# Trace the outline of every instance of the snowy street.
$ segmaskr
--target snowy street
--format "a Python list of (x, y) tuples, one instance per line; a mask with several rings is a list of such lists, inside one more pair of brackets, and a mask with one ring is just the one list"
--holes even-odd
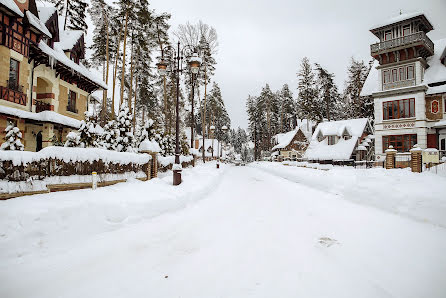
[[(84, 237), (72, 233), (67, 236), (69, 247), (63, 245), (65, 232), (54, 229), (59, 241), (53, 240), (43, 253), (37, 248), (30, 250), (22, 257), (11, 253), (21, 242), (9, 239), (12, 228), (0, 235), (1, 254), (0, 265), (0, 297), (203, 297), (435, 297), (446, 297), (446, 229), (440, 225), (380, 209), (376, 207), (344, 199), (344, 193), (335, 194), (318, 185), (309, 186), (280, 177), (259, 165), (249, 165), (245, 167), (224, 166), (217, 177), (205, 178), (218, 171), (210, 164), (203, 168), (209, 171), (200, 177), (210, 189), (191, 191), (188, 198), (182, 198), (190, 203), (180, 208), (167, 208), (156, 216), (130, 221), (116, 229), (108, 228)], [(6, 213), (18, 211), (22, 198), (1, 203), (0, 214), (4, 218)], [(92, 195), (91, 189), (53, 194), (49, 201), (79, 194), (86, 198)], [(159, 181), (133, 184), (144, 197), (149, 189), (161, 189)], [(18, 237), (37, 239), (46, 231), (18, 231), (20, 227), (15, 227)], [(42, 208), (51, 214), (51, 207), (44, 197), (40, 197)], [(135, 194), (126, 192), (124, 183), (119, 194), (122, 200)], [(66, 225), (63, 217), (52, 225)], [(108, 193), (105, 187), (97, 191), (100, 196)], [(39, 199), (32, 198), (37, 213)], [(108, 188), (114, 191), (121, 189), (117, 186)], [(184, 188), (192, 182), (185, 179)], [(279, 164), (285, 172), (291, 170)], [(90, 229), (96, 230), (94, 220)], [(2, 223), (2, 229), (11, 221)]]

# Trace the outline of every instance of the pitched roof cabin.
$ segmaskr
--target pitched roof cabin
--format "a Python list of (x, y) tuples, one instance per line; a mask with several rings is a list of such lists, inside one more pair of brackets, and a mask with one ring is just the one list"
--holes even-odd
[(277, 153), (272, 155), (277, 155), (279, 159), (291, 159), (302, 158), (305, 151), (309, 143), (309, 139), (307, 137), (301, 129), (298, 127), (293, 130), (286, 133), (277, 134), (273, 138), (273, 144), (276, 144), (272, 149), (273, 152)]
[(53, 7), (37, 7), (35, 0), (0, 0), (0, 145), (4, 140), (6, 126), (13, 125), (18, 127), (22, 133), (23, 137), (22, 141), (27, 151), (38, 151), (42, 148), (53, 144), (53, 140), (64, 142), (69, 131), (79, 127), (88, 108), (89, 99), (95, 90), (107, 89), (107, 85), (97, 76), (89, 71), (81, 62), (85, 57), (84, 33), (79, 31), (64, 31), (59, 27), (57, 10)]
[(374, 150), (373, 131), (368, 118), (353, 119), (336, 121), (330, 121), (319, 123), (311, 139), (311, 141), (304, 155), (304, 159), (314, 161), (360, 160), (372, 160)]

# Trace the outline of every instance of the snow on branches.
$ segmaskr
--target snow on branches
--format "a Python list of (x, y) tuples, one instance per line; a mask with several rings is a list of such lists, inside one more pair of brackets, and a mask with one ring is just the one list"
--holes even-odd
[(19, 129), (19, 128), (12, 125), (8, 125), (5, 130), (6, 134), (5, 138), (5, 142), (1, 145), (0, 150), (17, 150), (22, 151), (24, 150), (24, 146), (21, 142), (22, 134)]

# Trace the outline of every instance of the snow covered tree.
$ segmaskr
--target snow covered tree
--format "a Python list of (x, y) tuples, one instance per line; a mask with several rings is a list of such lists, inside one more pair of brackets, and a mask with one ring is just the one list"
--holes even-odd
[(329, 121), (332, 120), (337, 119), (338, 113), (337, 109), (339, 100), (339, 94), (337, 90), (337, 87), (333, 80), (334, 76), (332, 73), (330, 73), (320, 65), (316, 63), (317, 83), (317, 101), (319, 108), (316, 115), (317, 121), (320, 122), (325, 118)]
[(80, 140), (80, 147), (84, 148), (91, 147), (98, 147), (98, 141), (100, 136), (98, 135), (96, 127), (97, 123), (97, 120), (95, 116), (91, 115), (87, 112), (85, 112), (85, 120), (82, 120), (81, 123), (80, 128), (78, 129)]
[(132, 115), (125, 101), (121, 106), (118, 116), (116, 121), (118, 134), (116, 138), (116, 150), (120, 152), (130, 152), (134, 150), (132, 146), (134, 137), (132, 127)]
[(280, 106), (279, 109), (280, 116), (279, 125), (279, 132), (283, 133), (290, 130), (296, 126), (297, 116), (297, 109), (295, 101), (293, 100), (293, 96), (289, 88), (288, 84), (284, 84), (281, 90), (278, 94), (278, 102)]
[(345, 83), (345, 87), (343, 96), (347, 109), (345, 117), (348, 118), (352, 118), (367, 117), (371, 119), (373, 118), (373, 99), (370, 97), (361, 97), (360, 94), (366, 79), (369, 73), (372, 66), (372, 61), (367, 65), (361, 60), (356, 60), (352, 57), (351, 62), (348, 68), (348, 77)]
[(87, 0), (48, 0), (53, 3), (54, 3), (61, 16), (64, 16), (64, 25), (63, 29), (80, 30), (86, 32), (88, 27), (86, 20), (86, 12), (88, 5)]
[(117, 150), (117, 146), (118, 144), (117, 140), (120, 134), (116, 120), (110, 120), (104, 127), (104, 132), (101, 137), (100, 141), (100, 145), (104, 148), (110, 150)]
[(64, 147), (79, 147), (80, 140), (80, 136), (74, 131), (72, 131), (67, 134), (67, 139), (65, 143)]
[(16, 151), (14, 150), (22, 151), (24, 150), (24, 146), (21, 142), (22, 134), (19, 129), (19, 128), (13, 125), (8, 125), (5, 130), (6, 135), (5, 135), (4, 139), (5, 141), (0, 147), (1, 150), (11, 150)]
[(301, 68), (298, 74), (298, 87), (299, 109), (301, 113), (300, 117), (312, 120), (320, 120), (318, 111), (319, 107), (317, 101), (317, 95), (316, 84), (314, 75), (313, 70), (308, 58), (304, 57), (301, 63)]

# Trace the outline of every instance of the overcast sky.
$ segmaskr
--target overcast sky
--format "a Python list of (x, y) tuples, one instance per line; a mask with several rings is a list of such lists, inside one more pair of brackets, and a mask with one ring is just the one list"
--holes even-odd
[(297, 95), (297, 72), (302, 58), (307, 56), (313, 64), (317, 62), (334, 74), (339, 88), (343, 89), (347, 66), (351, 57), (370, 60), (370, 45), (378, 40), (368, 31), (371, 27), (399, 14), (400, 10), (404, 13), (424, 11), (435, 28), (429, 35), (432, 40), (446, 38), (446, 0), (375, 0), (371, 1), (353, 0), (302, 1), (298, 0), (221, 0), (217, 1), (205, 0), (150, 0), (151, 6), (159, 12), (164, 11), (172, 14), (171, 24), (173, 29), (187, 21), (196, 22), (200, 19), (217, 29), (219, 44), (215, 80), (219, 85), (232, 122), (232, 127), (247, 127), (247, 119), (245, 111), (245, 103), (248, 95), (258, 95), (267, 82), (273, 90), (280, 89), (284, 83), (288, 83), (294, 95)]

